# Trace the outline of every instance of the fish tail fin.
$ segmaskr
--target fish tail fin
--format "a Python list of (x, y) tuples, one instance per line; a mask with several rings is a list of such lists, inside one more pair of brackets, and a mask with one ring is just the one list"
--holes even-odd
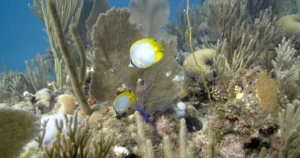
[[(157, 51), (163, 51), (164, 51), (164, 47), (163, 46), (160, 42), (156, 41), (156, 45)], [(160, 52), (160, 53), (161, 53), (162, 52)]]
[(162, 59), (163, 57), (163, 53), (161, 52), (156, 52), (156, 58), (154, 62), (155, 63), (156, 63)]

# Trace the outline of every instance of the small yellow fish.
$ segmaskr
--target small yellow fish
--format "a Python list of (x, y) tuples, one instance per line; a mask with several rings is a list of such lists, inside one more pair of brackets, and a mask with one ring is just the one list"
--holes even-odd
[(147, 38), (136, 41), (131, 47), (130, 50), (130, 62), (129, 67), (146, 68), (156, 63), (162, 59), (163, 58), (163, 54), (162, 51), (164, 51), (163, 45), (155, 40), (156, 39)]
[(129, 107), (135, 103), (135, 95), (133, 93), (129, 92), (124, 92), (120, 94), (115, 98), (115, 99), (113, 103), (114, 110), (117, 115), (124, 113)]

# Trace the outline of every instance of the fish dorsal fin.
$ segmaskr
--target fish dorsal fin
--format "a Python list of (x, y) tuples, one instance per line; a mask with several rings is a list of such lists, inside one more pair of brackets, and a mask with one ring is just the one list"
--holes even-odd
[(156, 43), (156, 48), (158, 49), (153, 51), (157, 52), (161, 52), (162, 53), (161, 51), (164, 51), (164, 49), (163, 45), (159, 42), (158, 43), (155, 39)]
[(164, 51), (163, 45), (155, 40), (156, 39), (149, 38), (145, 38), (137, 41), (131, 46), (130, 51), (131, 52), (132, 47), (136, 45), (137, 44), (141, 43), (142, 42), (146, 42), (150, 44), (154, 51), (155, 52)]
[(143, 39), (150, 44), (154, 52), (157, 52), (164, 51), (163, 45), (155, 40), (156, 39), (147, 38)]

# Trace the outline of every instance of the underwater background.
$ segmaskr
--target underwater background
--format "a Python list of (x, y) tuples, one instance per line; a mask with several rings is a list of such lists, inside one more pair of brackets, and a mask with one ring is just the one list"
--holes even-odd
[(1, 60), (0, 69), (0, 158), (70, 158), (140, 158), (293, 158), (300, 157), (300, 0), (68, 0), (11, 0), (0, 2), (0, 53)]
[[(45, 50), (49, 48), (49, 44), (42, 38), (48, 36), (42, 29), (46, 27), (41, 21), (34, 16), (27, 5), (33, 2), (30, 0), (11, 0), (7, 1), (5, 0), (0, 2), (0, 9), (1, 18), (0, 16), (1, 25), (0, 36), (1, 34), (0, 42), (1, 58), (4, 57), (8, 68), (14, 71), (25, 72), (25, 60), (29, 60), (34, 59), (37, 52), (38, 52), (42, 55), (46, 54)], [(110, 7), (121, 8), (128, 8), (130, 0), (110, 0)], [(182, 0), (173, 0), (170, 4), (170, 13), (171, 11), (170, 19), (175, 19), (175, 11), (181, 1)], [(191, 3), (196, 4), (197, 2), (199, 5), (201, 0), (191, 0)], [(3, 67), (0, 67), (0, 72), (3, 72)], [(2, 66), (2, 59), (1, 64)]]

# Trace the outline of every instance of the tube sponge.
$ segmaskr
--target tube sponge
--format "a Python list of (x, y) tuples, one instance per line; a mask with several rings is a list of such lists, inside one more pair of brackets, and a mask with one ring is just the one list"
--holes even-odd
[(0, 132), (0, 157), (7, 158), (12, 158), (17, 157), (22, 153), (23, 149), (23, 148), (29, 141), (33, 139), (39, 134), (40, 130), (40, 126), (38, 122), (40, 118), (36, 115), (31, 114), (30, 112), (17, 109), (7, 108), (3, 108), (1, 109), (0, 110), (0, 125), (1, 123)]

